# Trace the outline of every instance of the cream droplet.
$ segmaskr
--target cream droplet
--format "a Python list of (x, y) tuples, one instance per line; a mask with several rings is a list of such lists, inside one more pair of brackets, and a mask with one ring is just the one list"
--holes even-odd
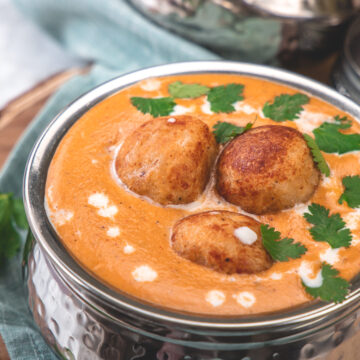
[(120, 235), (120, 231), (119, 227), (115, 227), (117, 226), (114, 227), (110, 227), (107, 231), (107, 235), (110, 237), (116, 237)]
[(225, 300), (226, 297), (224, 293), (220, 291), (216, 290), (210, 290), (206, 295), (206, 301), (212, 305), (213, 307), (217, 307), (223, 304)]
[(132, 245), (126, 244), (123, 249), (123, 252), (126, 254), (131, 254), (131, 253), (135, 252), (135, 248)]
[(233, 296), (240, 305), (246, 308), (252, 307), (255, 302), (256, 302), (256, 298), (255, 297), (251, 292), (244, 291), (237, 294), (234, 294)]
[(236, 229), (235, 228), (234, 234), (240, 241), (241, 242), (246, 245), (250, 245), (254, 243), (257, 239), (257, 234), (253, 230), (246, 226), (243, 226)]
[(132, 272), (133, 279), (134, 278), (136, 281), (141, 282), (150, 282), (154, 281), (157, 277), (157, 272), (147, 265), (143, 265), (138, 267)]

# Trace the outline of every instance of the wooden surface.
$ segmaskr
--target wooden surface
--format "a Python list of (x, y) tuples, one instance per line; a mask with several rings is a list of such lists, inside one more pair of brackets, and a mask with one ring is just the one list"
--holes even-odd
[(10, 151), (26, 127), (36, 115), (48, 99), (55, 91), (61, 85), (72, 76), (82, 73), (86, 70), (83, 69), (71, 69), (71, 70), (55, 75), (43, 82), (37, 85), (37, 86), (11, 102), (2, 110), (0, 110), (0, 168), (2, 167)]
[(10, 358), (7, 351), (6, 347), (0, 334), (0, 360), (10, 360)]

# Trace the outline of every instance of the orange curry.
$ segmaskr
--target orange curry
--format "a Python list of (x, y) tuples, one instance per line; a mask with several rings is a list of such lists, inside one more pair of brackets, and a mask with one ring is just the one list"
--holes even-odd
[[(329, 208), (332, 213), (339, 212), (354, 237), (350, 247), (333, 250), (327, 243), (314, 241), (308, 230), (311, 226), (303, 217), (309, 203), (297, 205), (293, 208), (276, 213), (258, 216), (247, 214), (262, 223), (268, 224), (281, 232), (282, 237), (290, 237), (306, 246), (308, 250), (301, 258), (283, 262), (275, 262), (269, 270), (255, 274), (223, 274), (191, 262), (177, 255), (170, 246), (171, 229), (178, 220), (188, 215), (210, 210), (227, 210), (244, 213), (240, 208), (227, 202), (215, 192), (212, 179), (211, 184), (196, 202), (187, 205), (161, 206), (131, 193), (124, 188), (114, 172), (114, 160), (119, 146), (127, 136), (143, 123), (151, 119), (152, 115), (140, 113), (130, 102), (130, 96), (155, 97), (168, 96), (168, 85), (175, 81), (213, 86), (240, 83), (244, 85), (243, 100), (237, 103), (236, 112), (218, 114), (207, 111), (204, 97), (193, 99), (177, 99), (175, 113), (193, 114), (200, 117), (211, 129), (217, 121), (226, 121), (242, 126), (257, 119), (254, 126), (276, 124), (272, 120), (265, 118), (261, 110), (264, 104), (280, 94), (293, 94), (300, 91), (275, 83), (245, 76), (216, 74), (197, 74), (144, 80), (113, 95), (96, 105), (80, 118), (61, 141), (49, 169), (46, 187), (46, 200), (51, 221), (67, 249), (89, 272), (110, 286), (144, 301), (163, 307), (186, 312), (221, 315), (239, 315), (277, 311), (313, 301), (303, 288), (298, 272), (299, 267), (303, 261), (308, 261), (316, 266), (326, 258), (348, 281), (360, 271), (360, 210), (350, 208), (345, 201), (342, 205), (337, 202), (343, 191), (342, 177), (360, 174), (360, 152), (353, 152), (341, 155), (322, 153), (331, 168), (331, 175), (328, 179), (322, 176), (319, 186), (310, 200)], [(346, 115), (335, 107), (316, 98), (312, 97), (297, 121), (286, 121), (278, 124), (296, 128), (303, 133), (310, 133), (324, 121), (337, 115)], [(360, 132), (360, 125), (353, 120), (352, 128), (344, 132)]]

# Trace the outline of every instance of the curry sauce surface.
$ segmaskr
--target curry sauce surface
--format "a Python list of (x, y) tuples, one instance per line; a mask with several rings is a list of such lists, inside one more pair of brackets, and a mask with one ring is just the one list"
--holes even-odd
[[(324, 259), (330, 261), (343, 277), (349, 280), (360, 271), (360, 211), (347, 206), (346, 201), (341, 205), (337, 202), (343, 191), (342, 180), (344, 176), (360, 174), (360, 151), (341, 155), (323, 153), (332, 171), (329, 178), (322, 177), (320, 184), (309, 203), (297, 205), (291, 209), (272, 214), (252, 217), (262, 223), (268, 224), (281, 232), (282, 237), (290, 237), (306, 246), (308, 250), (301, 258), (284, 262), (276, 262), (269, 270), (253, 275), (244, 274), (226, 275), (198, 265), (180, 257), (171, 248), (169, 242), (172, 228), (176, 221), (191, 214), (209, 210), (227, 210), (244, 213), (240, 208), (226, 202), (215, 192), (213, 177), (205, 191), (195, 203), (183, 206), (163, 207), (127, 191), (116, 177), (114, 170), (114, 159), (119, 147), (128, 134), (153, 117), (141, 113), (130, 102), (131, 96), (152, 97), (168, 96), (168, 85), (175, 81), (213, 86), (239, 83), (244, 85), (244, 100), (237, 103), (235, 112), (228, 114), (210, 114), (206, 108), (205, 97), (194, 99), (176, 99), (177, 106), (174, 112), (198, 115), (211, 129), (217, 121), (227, 121), (243, 127), (256, 119), (254, 127), (269, 124), (278, 124), (296, 128), (302, 132), (309, 133), (323, 122), (337, 115), (347, 115), (328, 103), (312, 97), (297, 120), (278, 123), (263, 117), (261, 109), (266, 102), (283, 93), (292, 94), (300, 91), (285, 86), (254, 78), (235, 75), (201, 74), (169, 77), (146, 80), (123, 90), (97, 104), (79, 119), (63, 138), (50, 165), (46, 187), (46, 199), (50, 218), (67, 249), (88, 271), (111, 286), (145, 301), (168, 308), (190, 312), (223, 315), (237, 315), (275, 311), (303, 304), (312, 300), (303, 287), (297, 270), (303, 261), (309, 261), (316, 268)], [(352, 246), (333, 251), (327, 243), (313, 241), (308, 229), (312, 226), (302, 217), (310, 202), (315, 202), (329, 208), (331, 213), (339, 212), (353, 234)], [(208, 297), (219, 292), (224, 295), (219, 305)], [(352, 127), (344, 133), (360, 132), (360, 125), (354, 120)], [(93, 202), (88, 200), (95, 194), (102, 194), (107, 198), (93, 198)], [(141, 281), (143, 274), (148, 281)]]

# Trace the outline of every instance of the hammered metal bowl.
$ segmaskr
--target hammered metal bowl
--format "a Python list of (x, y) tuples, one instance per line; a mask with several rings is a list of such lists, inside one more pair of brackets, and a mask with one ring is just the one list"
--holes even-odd
[(181, 63), (160, 66), (134, 72), (112, 80), (94, 89), (73, 102), (54, 119), (41, 136), (29, 157), (24, 180), (24, 202), (28, 220), (34, 238), (30, 237), (27, 244), (25, 278), (30, 308), (43, 336), (57, 355), (62, 359), (177, 360), (297, 360), (312, 359), (347, 360), (358, 359), (360, 339), (360, 282), (354, 279), (351, 292), (341, 304), (329, 304), (315, 301), (306, 306), (282, 312), (241, 317), (223, 317), (198, 315), (172, 311), (149, 304), (109, 287), (79, 265), (66, 250), (47, 218), (44, 199), (47, 170), (57, 146), (68, 129), (90, 108), (112, 94), (143, 79), (162, 76), (213, 72), (238, 74), (262, 78), (297, 88), (331, 103), (355, 118), (360, 120), (360, 106), (330, 88), (298, 75), (269, 67), (240, 63), (218, 61)]
[(349, 20), (360, 10), (360, 0), (128, 0), (137, 10), (156, 23), (182, 36), (211, 50), (228, 59), (268, 64), (285, 64), (301, 56), (308, 57), (324, 57), (330, 53), (341, 48)]

